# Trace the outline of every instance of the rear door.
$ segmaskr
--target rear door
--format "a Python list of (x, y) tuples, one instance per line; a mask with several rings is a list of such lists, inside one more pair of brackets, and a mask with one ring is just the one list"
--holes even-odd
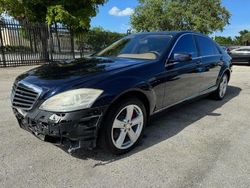
[(213, 87), (216, 85), (217, 80), (221, 67), (223, 64), (222, 59), (222, 55), (218, 48), (212, 39), (208, 38), (208, 37), (196, 35), (195, 37), (198, 48), (199, 55), (201, 62), (200, 68), (201, 92)]

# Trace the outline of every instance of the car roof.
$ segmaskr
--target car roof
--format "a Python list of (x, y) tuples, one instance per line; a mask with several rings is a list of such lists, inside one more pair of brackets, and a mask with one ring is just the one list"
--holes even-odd
[(205, 36), (207, 35), (204, 35), (198, 32), (190, 31), (160, 31), (158, 32), (144, 32), (133, 34), (131, 35), (138, 35), (136, 36), (141, 35), (170, 35), (174, 37), (177, 37), (184, 34), (193, 34)]

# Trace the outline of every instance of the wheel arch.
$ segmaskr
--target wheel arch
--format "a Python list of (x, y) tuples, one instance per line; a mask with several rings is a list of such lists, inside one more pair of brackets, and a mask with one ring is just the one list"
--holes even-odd
[[(145, 107), (147, 115), (147, 121), (152, 113), (152, 109), (151, 109), (153, 104), (152, 104), (153, 102), (148, 98), (150, 98), (147, 94), (142, 91), (138, 89), (133, 89), (135, 90), (129, 90), (125, 92), (124, 92), (118, 96), (114, 98), (108, 107), (105, 111), (102, 118), (103, 118), (102, 122), (105, 122), (105, 118), (111, 109), (114, 105), (120, 102), (124, 99), (129, 98), (137, 98), (143, 102), (144, 105), (145, 103)], [(101, 144), (99, 142), (103, 140), (103, 134), (101, 134), (104, 127), (104, 124), (102, 123), (98, 126), (97, 135), (97, 143)]]
[(230, 80), (231, 76), (231, 71), (228, 69), (226, 69), (222, 75), (227, 74), (228, 78), (228, 82)]
[(104, 115), (104, 116), (109, 112), (110, 108), (112, 108), (113, 105), (118, 103), (124, 99), (131, 98), (136, 98), (141, 101), (142, 101), (145, 106), (146, 111), (147, 113), (147, 117), (149, 117), (152, 113), (153, 103), (151, 98), (153, 97), (151, 96), (150, 96), (142, 91), (138, 89), (132, 89), (134, 90), (129, 90), (124, 92), (118, 96), (113, 99), (113, 100), (107, 109)]
[(224, 74), (227, 74), (228, 78), (228, 82), (230, 80), (231, 76), (231, 72), (229, 68), (227, 68), (222, 71), (221, 72), (218, 77), (217, 82), (217, 86), (219, 84), (220, 80)]

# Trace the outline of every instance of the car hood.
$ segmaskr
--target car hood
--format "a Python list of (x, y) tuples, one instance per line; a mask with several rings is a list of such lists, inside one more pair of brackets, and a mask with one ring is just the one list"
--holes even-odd
[(63, 87), (65, 85), (69, 85), (69, 83), (73, 83), (71, 85), (77, 84), (78, 85), (87, 81), (93, 80), (97, 81), (97, 78), (104, 78), (110, 74), (113, 74), (110, 72), (118, 71), (122, 69), (137, 65), (142, 63), (147, 60), (128, 59), (122, 58), (96, 58), (82, 58), (80, 59), (63, 61), (50, 63), (31, 70), (21, 75), (17, 79), (17, 81), (21, 81), (29, 83), (38, 86), (42, 88)]

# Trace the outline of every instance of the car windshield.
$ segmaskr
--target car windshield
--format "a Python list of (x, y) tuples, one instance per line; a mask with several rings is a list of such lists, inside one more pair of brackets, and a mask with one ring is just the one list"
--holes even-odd
[(100, 52), (96, 54), (95, 55), (95, 56), (104, 57), (115, 57), (126, 58), (145, 59), (154, 60), (159, 58), (163, 54), (165, 50), (168, 46), (172, 36), (168, 35), (139, 35), (135, 35), (133, 36), (124, 38), (114, 43)]

